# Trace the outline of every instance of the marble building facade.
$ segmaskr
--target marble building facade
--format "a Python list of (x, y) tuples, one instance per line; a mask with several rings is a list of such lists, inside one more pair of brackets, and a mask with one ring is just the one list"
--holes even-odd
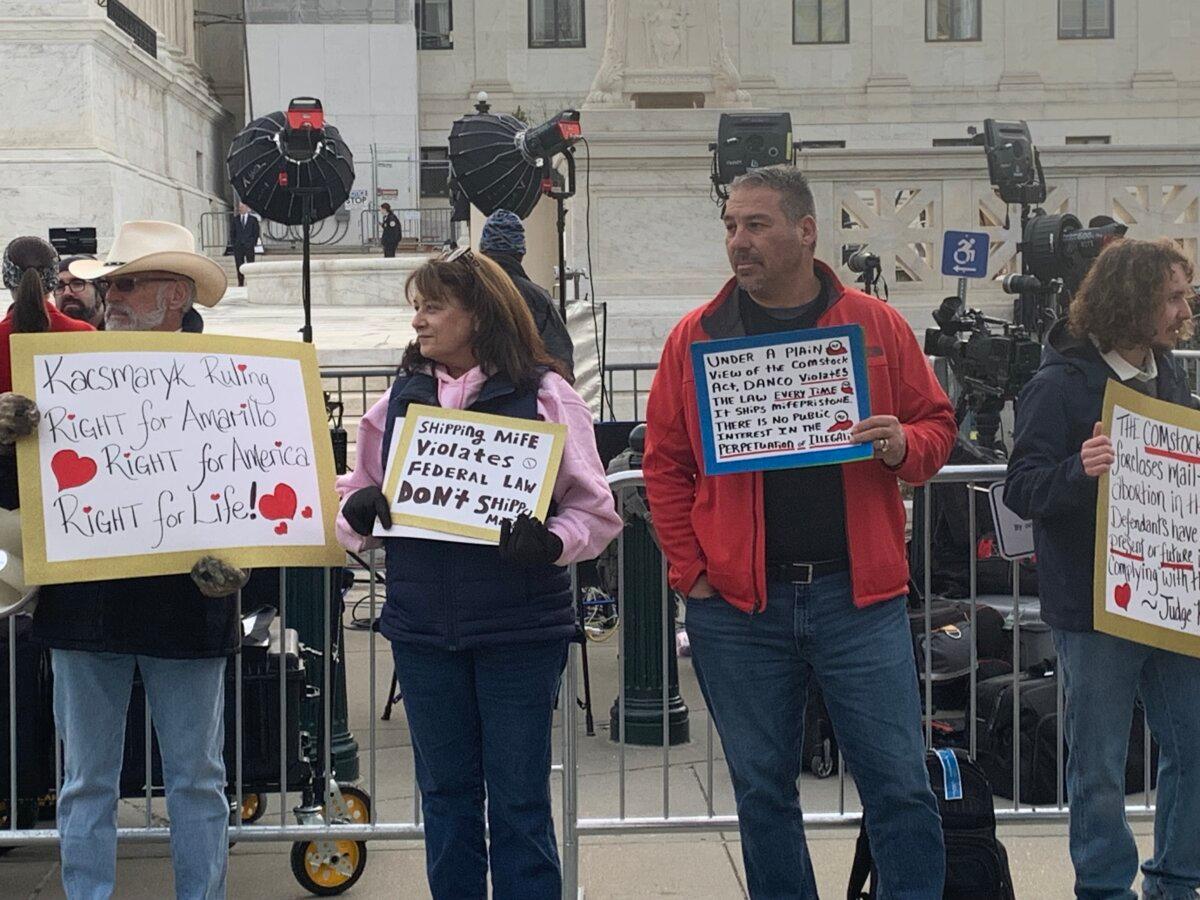
[[(431, 160), (445, 147), (450, 126), (486, 90), (495, 111), (520, 112), (533, 124), (566, 107), (580, 108), (588, 148), (579, 147), (580, 193), (570, 203), (568, 264), (593, 271), (595, 296), (608, 302), (611, 359), (652, 360), (666, 329), (682, 310), (712, 294), (727, 274), (716, 208), (709, 196), (710, 143), (722, 108), (789, 110), (820, 208), (822, 256), (838, 264), (844, 247), (866, 243), (882, 257), (893, 300), (919, 329), (953, 284), (938, 274), (941, 230), (981, 227), (993, 235), (993, 276), (1013, 266), (1017, 233), (988, 185), (982, 150), (960, 145), (985, 117), (1028, 120), (1051, 182), (1047, 211), (1114, 215), (1140, 236), (1173, 235), (1194, 255), (1200, 234), (1200, 6), (1191, 0), (300, 0), (286, 3), (290, 28), (306, 27), (331, 11), (372, 28), (411, 22), (417, 37), (385, 40), (376, 51), (405, 61), (394, 70), (417, 80), (416, 142)], [(4, 0), (0, 5), (0, 71), (6, 84), (0, 144), (0, 237), (59, 224), (96, 224), (103, 247), (116, 222), (139, 215), (169, 218), (198, 230), (202, 212), (225, 209), (229, 193), (220, 168), (228, 138), (245, 120), (245, 63), (240, 0), (126, 0), (159, 34), (157, 59), (139, 49), (94, 0)], [(971, 302), (1002, 313), (1008, 301), (992, 280), (972, 287)], [(324, 60), (325, 77), (361, 81), (361, 69)]]

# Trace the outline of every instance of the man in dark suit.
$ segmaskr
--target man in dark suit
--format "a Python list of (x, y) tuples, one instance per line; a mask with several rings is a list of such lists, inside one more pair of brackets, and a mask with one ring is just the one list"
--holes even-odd
[(237, 206), (237, 213), (230, 217), (229, 234), (229, 248), (234, 257), (237, 274), (238, 286), (244, 286), (244, 278), (241, 270), (244, 262), (254, 263), (255, 259), (255, 250), (260, 238), (260, 224), (258, 218), (252, 214), (246, 204), (239, 202)]

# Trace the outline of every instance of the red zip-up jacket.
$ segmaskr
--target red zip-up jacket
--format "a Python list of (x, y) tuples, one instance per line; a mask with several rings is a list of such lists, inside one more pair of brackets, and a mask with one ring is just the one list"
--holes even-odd
[[(643, 468), (654, 525), (670, 567), (670, 585), (686, 596), (702, 573), (726, 601), (745, 612), (760, 611), (766, 606), (765, 535), (762, 472), (705, 475), (695, 384), (689, 348), (693, 342), (745, 335), (737, 302), (736, 281), (731, 279), (712, 302), (685, 315), (668, 336), (648, 399), (646, 447)], [(842, 285), (827, 265), (816, 263), (832, 290), (832, 300), (816, 326), (860, 324), (864, 331), (872, 415), (895, 415), (903, 425), (907, 441), (906, 458), (893, 470), (877, 459), (842, 464), (845, 516), (854, 602), (859, 608), (901, 595), (907, 591), (908, 569), (905, 547), (905, 515), (897, 480), (919, 485), (937, 472), (949, 457), (957, 431), (953, 409), (902, 314), (879, 299)], [(820, 509), (796, 509), (796, 528), (822, 528)]]

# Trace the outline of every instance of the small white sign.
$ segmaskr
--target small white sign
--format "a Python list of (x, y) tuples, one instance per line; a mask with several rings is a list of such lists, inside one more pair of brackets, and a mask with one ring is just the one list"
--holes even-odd
[(1034, 556), (1033, 523), (1029, 520), (1021, 518), (1004, 503), (1004, 494), (1005, 482), (994, 482), (989, 489), (989, 498), (996, 529), (997, 542), (999, 555), (1006, 560), (1019, 560)]

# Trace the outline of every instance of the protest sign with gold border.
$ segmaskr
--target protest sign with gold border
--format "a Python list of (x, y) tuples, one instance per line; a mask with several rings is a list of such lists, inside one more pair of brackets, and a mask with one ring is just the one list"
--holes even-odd
[(567, 426), (537, 420), (505, 417), (471, 411), (412, 404), (408, 407), (384, 488), (394, 522), (498, 543), (502, 519), (515, 519), (522, 511), (545, 521), (565, 444)]
[(334, 464), (315, 349), (309, 344), (209, 335), (147, 332), (82, 334), (77, 332), (12, 336), (13, 390), (35, 400), (42, 415), (37, 435), (17, 442), (26, 580), (31, 584), (75, 582), (187, 572), (207, 552), (241, 567), (340, 565), (345, 557), (335, 537)]
[(1098, 631), (1170, 651), (1200, 657), (1200, 412), (1149, 397), (1110, 380), (1104, 398), (1102, 427), (1112, 440), (1117, 460), (1098, 480), (1094, 581), (1094, 625)]

